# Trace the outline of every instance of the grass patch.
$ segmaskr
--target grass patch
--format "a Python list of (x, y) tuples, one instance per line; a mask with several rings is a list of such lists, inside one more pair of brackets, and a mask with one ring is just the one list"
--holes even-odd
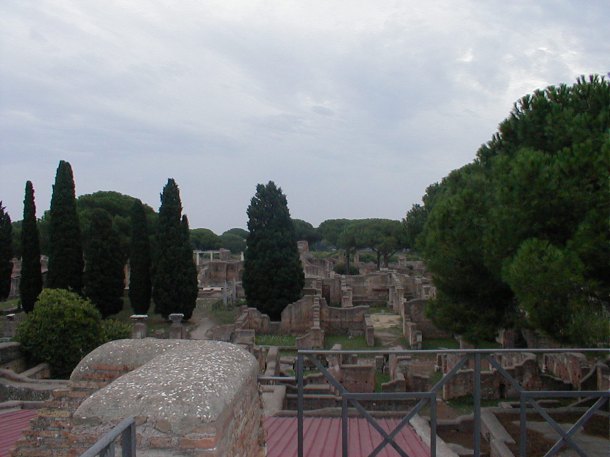
[(499, 343), (495, 341), (482, 341), (475, 344), (475, 348), (480, 349), (502, 349), (502, 345)]
[(366, 349), (371, 349), (366, 343), (365, 336), (356, 336), (350, 337), (346, 335), (329, 335), (325, 336), (325, 340), (324, 345), (325, 349), (331, 349), (333, 345), (337, 344), (341, 344), (343, 350)]
[(291, 335), (283, 335), (261, 334), (255, 334), (255, 341), (256, 345), (271, 346), (283, 346), (296, 347), (296, 337)]
[[(149, 336), (165, 334), (168, 331), (170, 323), (159, 314), (154, 313), (154, 304), (151, 303), (148, 313), (148, 318), (146, 322)], [(128, 298), (124, 298), (124, 305), (122, 310), (118, 313), (109, 317), (120, 322), (126, 323), (131, 325), (132, 323), (130, 316), (134, 314), (134, 312), (131, 306)]]
[[(464, 396), (456, 399), (448, 400), (447, 403), (448, 405), (462, 414), (471, 414), (474, 410), (474, 401), (472, 396)], [(500, 402), (505, 400), (499, 399), (488, 399), (490, 400), (481, 399), (481, 407), (497, 407)]]
[(369, 314), (396, 314), (396, 313), (386, 306), (370, 306), (369, 309)]
[(20, 299), (18, 298), (13, 298), (15, 299), (10, 299), (5, 301), (1, 301), (0, 304), (0, 310), (6, 310), (8, 309), (20, 307)]
[(238, 308), (231, 306), (225, 306), (221, 301), (217, 302), (203, 305), (204, 309), (205, 315), (213, 321), (218, 325), (223, 325), (236, 323), (235, 322), (238, 316)]
[(391, 379), (390, 375), (388, 373), (384, 373), (376, 372), (375, 375), (375, 392), (382, 392), (381, 385), (384, 383), (388, 383)]
[(423, 339), (422, 344), (422, 349), (429, 350), (444, 348), (447, 349), (459, 349), (459, 342), (452, 338), (445, 338), (443, 339)]

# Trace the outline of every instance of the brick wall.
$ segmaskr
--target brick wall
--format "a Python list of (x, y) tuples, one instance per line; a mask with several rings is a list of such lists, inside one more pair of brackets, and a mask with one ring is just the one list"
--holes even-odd
[(50, 400), (45, 402), (43, 408), (39, 409), (36, 417), (31, 421), (30, 428), (24, 435), (10, 455), (14, 457), (69, 457), (78, 456), (94, 443), (99, 437), (93, 433), (74, 432), (73, 413), (83, 400), (129, 370), (125, 366), (103, 365), (96, 365), (91, 372), (85, 375), (86, 379), (70, 383), (68, 388), (58, 389), (53, 392)]

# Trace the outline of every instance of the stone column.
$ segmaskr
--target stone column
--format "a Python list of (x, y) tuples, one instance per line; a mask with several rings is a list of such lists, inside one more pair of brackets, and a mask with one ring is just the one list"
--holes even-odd
[(183, 313), (173, 313), (168, 316), (172, 323), (169, 330), (169, 339), (184, 339), (184, 328), (181, 320), (185, 317)]
[(4, 331), (4, 337), (9, 338), (13, 338), (15, 335), (17, 323), (15, 319), (15, 314), (10, 313), (12, 314), (7, 314), (5, 318)]
[(146, 338), (147, 334), (147, 323), (146, 323), (148, 316), (146, 315), (133, 315), (129, 317), (132, 321), (132, 334), (131, 339), (141, 339)]
[(353, 292), (350, 286), (342, 289), (342, 300), (341, 304), (343, 308), (351, 308), (353, 305)]

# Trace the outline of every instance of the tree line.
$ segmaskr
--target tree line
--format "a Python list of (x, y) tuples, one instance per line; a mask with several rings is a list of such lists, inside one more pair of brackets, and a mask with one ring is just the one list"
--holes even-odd
[[(151, 232), (148, 226), (153, 211), (139, 200), (114, 193), (104, 193), (95, 197), (84, 197), (80, 215), (86, 219), (86, 237), (83, 236), (75, 194), (74, 178), (71, 166), (68, 162), (60, 161), (55, 178), (50, 208), (46, 215), (48, 266), (46, 286), (51, 289), (67, 289), (89, 299), (105, 318), (122, 310), (125, 284), (125, 265), (128, 258), (130, 263), (129, 299), (135, 314), (146, 314), (154, 297), (155, 312), (165, 317), (172, 313), (183, 313), (189, 320), (195, 307), (197, 295), (197, 273), (194, 265), (187, 216), (182, 214), (179, 189), (174, 179), (169, 179), (163, 190), (154, 240), (155, 252), (151, 250)], [(32, 311), (43, 286), (40, 259), (41, 249), (33, 186), (29, 180), (25, 187), (24, 215), (20, 228), (20, 246), (22, 262), (20, 285), (20, 299), (23, 309), (28, 313)], [(9, 294), (12, 266), (12, 227), (10, 218), (0, 203), (0, 298), (5, 299)], [(130, 205), (128, 214), (125, 208), (127, 201)]]
[(415, 243), (433, 275), (438, 297), (430, 304), (429, 313), (438, 325), (474, 340), (492, 338), (499, 328), (532, 328), (540, 330), (564, 343), (590, 345), (608, 341), (610, 322), (610, 187), (610, 86), (607, 80), (594, 76), (587, 79), (582, 77), (573, 85), (552, 86), (521, 98), (492, 139), (478, 150), (474, 161), (452, 172), (440, 182), (427, 187), (422, 204), (413, 205), (404, 221), (410, 243)]

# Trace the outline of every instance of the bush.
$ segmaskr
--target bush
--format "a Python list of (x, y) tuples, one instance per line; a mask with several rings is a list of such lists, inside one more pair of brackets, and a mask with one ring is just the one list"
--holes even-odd
[(20, 342), (22, 349), (30, 362), (36, 363), (45, 362), (51, 366), (52, 377), (68, 378), (73, 370), (82, 358), (105, 341), (101, 322), (101, 315), (95, 306), (89, 301), (70, 291), (59, 289), (43, 289), (33, 310), (17, 328), (16, 340)]
[(349, 275), (359, 275), (359, 270), (356, 266), (350, 265), (349, 273), (346, 272), (346, 268), (345, 264), (337, 264), (334, 268), (334, 272), (338, 274), (344, 275), (348, 274)]
[(113, 319), (107, 319), (101, 321), (102, 331), (105, 342), (122, 339), (127, 339), (131, 338), (131, 326), (130, 324)]

